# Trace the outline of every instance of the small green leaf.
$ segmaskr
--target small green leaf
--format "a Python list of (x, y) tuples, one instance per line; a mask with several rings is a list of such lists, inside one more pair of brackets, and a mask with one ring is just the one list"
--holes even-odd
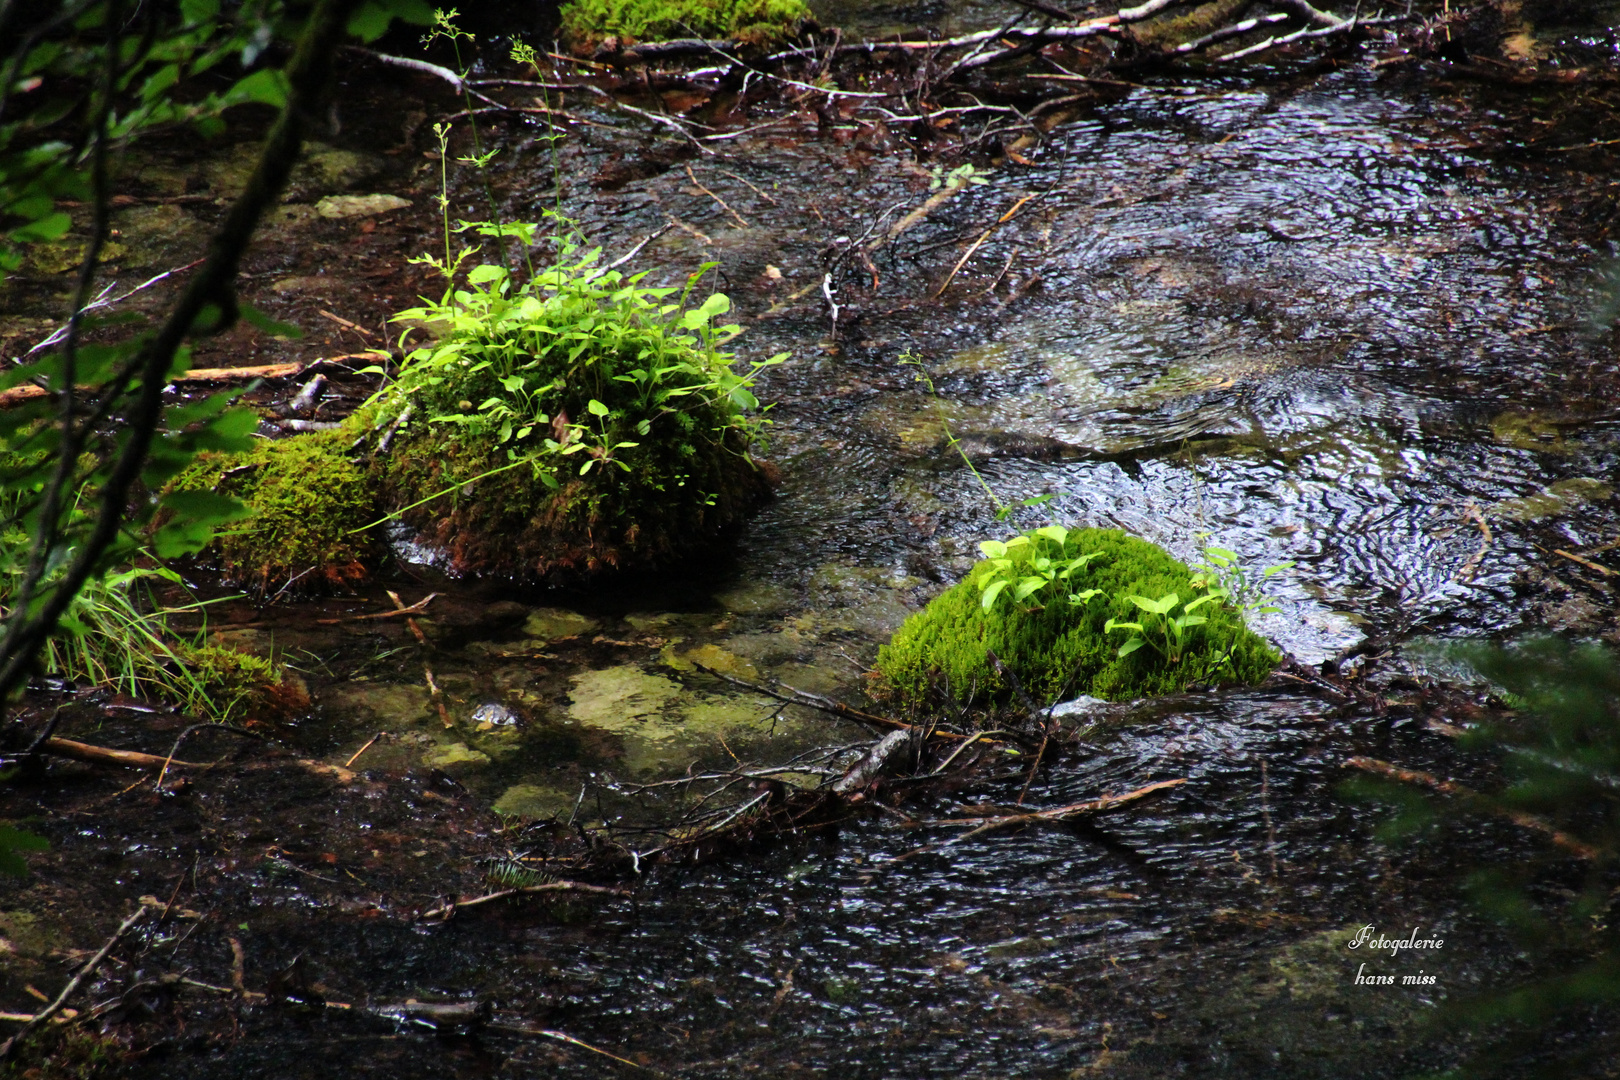
[(303, 333), (300, 328), (292, 324), (278, 321), (251, 305), (244, 303), (239, 308), (241, 318), (250, 325), (274, 337), (295, 340), (303, 338)]
[(237, 81), (223, 96), (223, 103), (228, 106), (252, 102), (280, 108), (286, 104), (288, 85), (287, 77), (281, 68), (264, 68)]
[(26, 876), (28, 869), (27, 862), (16, 852), (23, 851), (40, 851), (49, 849), (49, 842), (44, 838), (8, 825), (0, 825), (0, 873), (18, 877)]
[(1020, 603), (1032, 594), (1044, 587), (1048, 583), (1047, 579), (1038, 577), (1026, 577), (1019, 582), (1014, 592), (1014, 601)]
[(1048, 525), (1035, 530), (1035, 535), (1051, 540), (1060, 546), (1065, 544), (1068, 534), (1068, 530), (1062, 526), (1056, 525)]
[(588, 401), (587, 408), (591, 414), (600, 417), (606, 417), (611, 414), (608, 407), (599, 401), (593, 398)]
[(1007, 552), (1007, 545), (1000, 541), (991, 540), (980, 542), (979, 548), (985, 557), (994, 559), (1004, 557)]
[(1001, 579), (994, 582), (986, 588), (981, 599), (981, 609), (989, 612), (1000, 592), (1010, 583), (1005, 579)]
[(1145, 644), (1145, 640), (1139, 636), (1131, 639), (1119, 647), (1117, 651), (1117, 655), (1120, 659), (1133, 653), (1139, 649)]

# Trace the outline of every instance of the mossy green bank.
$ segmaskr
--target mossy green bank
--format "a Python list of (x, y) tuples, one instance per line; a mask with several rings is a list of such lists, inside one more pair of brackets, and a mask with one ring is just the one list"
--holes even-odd
[(638, 41), (653, 41), (695, 37), (728, 39), (765, 47), (792, 38), (812, 17), (809, 8), (800, 0), (574, 0), (561, 8), (564, 36), (572, 46), (592, 46), (611, 36)]
[(688, 278), (683, 289), (646, 287), (638, 277), (598, 269), (592, 251), (520, 281), (501, 267), (485, 264), (467, 273), (468, 286), (400, 317), (442, 327), (442, 338), (411, 353), (396, 379), (374, 402), (372, 469), (383, 500), (457, 571), (549, 581), (615, 569), (654, 569), (694, 553), (747, 515), (770, 490), (769, 473), (750, 457), (764, 426), (751, 388), (759, 369), (781, 361), (778, 356), (735, 372), (735, 357), (719, 346), (739, 329), (715, 324), (731, 305), (720, 293), (691, 308), (687, 302), (708, 266)]
[(1175, 591), (1184, 601), (1197, 595), (1194, 571), (1157, 546), (1116, 530), (1082, 529), (1068, 533), (1070, 554), (1100, 552), (1067, 582), (1070, 592), (1099, 591), (1090, 599), (1077, 605), (1064, 596), (1044, 596), (1017, 603), (1004, 593), (987, 610), (982, 603), (983, 583), (993, 568), (987, 560), (976, 565), (969, 575), (906, 622), (879, 654), (877, 669), (887, 690), (910, 704), (928, 704), (947, 691), (958, 700), (1005, 700), (1014, 692), (987, 656), (993, 651), (1033, 697), (1044, 704), (1083, 695), (1119, 701), (1178, 692), (1194, 683), (1253, 684), (1264, 678), (1281, 660), (1276, 651), (1245, 626), (1241, 612), (1225, 604), (1207, 604), (1199, 610), (1208, 620), (1186, 630), (1178, 662), (1172, 663), (1153, 648), (1139, 648), (1123, 657), (1118, 654), (1126, 634), (1104, 630), (1109, 620), (1136, 621), (1143, 615), (1130, 596), (1158, 599)]
[(221, 528), (212, 545), (227, 575), (234, 581), (261, 591), (291, 588), (348, 587), (364, 579), (380, 554), (377, 531), (363, 528), (377, 519), (374, 481), (348, 452), (356, 437), (348, 427), (259, 443), (245, 456), (205, 454), (173, 481), (171, 489), (211, 491), (239, 499), (251, 509), (251, 515)]

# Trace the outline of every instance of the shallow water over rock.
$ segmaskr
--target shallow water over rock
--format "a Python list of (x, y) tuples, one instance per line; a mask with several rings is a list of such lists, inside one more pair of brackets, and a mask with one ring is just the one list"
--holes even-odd
[[(1214, 542), (1256, 566), (1295, 560), (1275, 585), (1283, 609), (1257, 627), (1311, 664), (1408, 638), (1506, 634), (1550, 624), (1613, 635), (1613, 597), (1548, 552), (1591, 549), (1620, 535), (1612, 339), (1587, 330), (1596, 260), (1571, 176), (1501, 160), (1479, 147), (1482, 109), (1345, 72), (1274, 90), (1143, 90), (1072, 116), (1017, 166), (1005, 162), (875, 259), (882, 285), (839, 282), (848, 307), (838, 342), (812, 292), (829, 242), (928, 196), (926, 171), (801, 120), (694, 162), (694, 174), (750, 224), (741, 229), (678, 168), (613, 186), (591, 182), (635, 150), (622, 133), (574, 127), (561, 151), (565, 206), (612, 252), (675, 220), (644, 255), (672, 283), (713, 256), (747, 330), (734, 347), (751, 358), (792, 351), (765, 380), (783, 489), (740, 538), (736, 560), (592, 593), (493, 598), (451, 581), (462, 615), (424, 617), (445, 716), (409, 656), (339, 669), (319, 693), (334, 761), (385, 730), (366, 765), (438, 768), (504, 815), (588, 822), (647, 813), (631, 785), (856, 738), (847, 725), (747, 692), (702, 670), (853, 698), (880, 641), (972, 564), (978, 541), (1007, 531), (965, 455), (1000, 502), (1053, 494), (1014, 522), (1125, 527), (1189, 559)], [(1374, 840), (1378, 812), (1339, 790), (1343, 761), (1365, 752), (1421, 767), (1456, 755), (1446, 738), (1401, 715), (1347, 718), (1315, 697), (1274, 688), (1072, 713), (1093, 745), (1036, 775), (1011, 754), (1000, 776), (908, 813), (921, 821), (965, 802), (1058, 806), (1171, 778), (1189, 781), (1148, 808), (1096, 824), (969, 836), (887, 814), (848, 822), (839, 837), (702, 869), (659, 869), (633, 904), (608, 904), (588, 919), (513, 909), (423, 930), (384, 920), (327, 925), (318, 962), (347, 997), (494, 996), (504, 1008), (682, 1076), (839, 1071), (860, 1076), (1394, 1076), (1454, 1061), (1458, 1041), (1420, 1026), (1446, 997), (1502, 977), (1510, 962), (1452, 889), (1461, 866), (1526, 848), (1507, 825), (1404, 850)], [(306, 1029), (163, 1065), (169, 1076), (315, 1067), (295, 1060), (318, 1044), (323, 1072), (385, 1059), (398, 1075), (488, 1075), (498, 1063), (412, 1042), (409, 1055), (327, 1018)], [(1346, 935), (1362, 924), (1443, 930), (1436, 984), (1365, 993)], [(515, 216), (531, 216), (553, 183), (547, 151), (511, 132), (492, 177)], [(599, 1059), (490, 1038), (507, 1067), (556, 1075), (602, 1075)], [(1033, 207), (989, 235), (936, 301), (932, 298), (973, 239), (1027, 195)], [(1440, 666), (1412, 650), (1388, 664), (1420, 677)], [(919, 358), (938, 394), (917, 383)]]

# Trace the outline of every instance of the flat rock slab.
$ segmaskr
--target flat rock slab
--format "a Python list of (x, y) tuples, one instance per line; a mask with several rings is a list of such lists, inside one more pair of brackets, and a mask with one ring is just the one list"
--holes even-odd
[(322, 198), (316, 204), (316, 213), (323, 218), (334, 219), (375, 216), (412, 206), (409, 200), (389, 194), (369, 194), (365, 195), (335, 195)]

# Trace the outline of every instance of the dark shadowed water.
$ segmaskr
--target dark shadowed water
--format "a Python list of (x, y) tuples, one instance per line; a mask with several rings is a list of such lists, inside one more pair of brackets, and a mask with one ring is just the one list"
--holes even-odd
[[(948, 442), (942, 417), (1002, 501), (1053, 492), (1055, 501), (1016, 520), (1122, 526), (1188, 557), (1208, 538), (1257, 565), (1296, 560), (1275, 587), (1284, 604), (1262, 627), (1308, 663), (1335, 657), (1370, 633), (1380, 653), (1410, 638), (1614, 629), (1551, 551), (1591, 549), (1620, 533), (1613, 491), (1620, 437), (1612, 340), (1586, 325), (1607, 248), (1599, 243), (1595, 178), (1497, 151), (1491, 108), (1346, 71), (1275, 89), (1142, 90), (1083, 110), (984, 176), (874, 258), (879, 287), (856, 265), (840, 281), (846, 321), (835, 346), (816, 289), (830, 245), (928, 197), (928, 168), (858, 115), (824, 134), (802, 117), (618, 187), (613, 170), (661, 149), (600, 128), (573, 126), (560, 154), (564, 208), (610, 253), (673, 221), (645, 255), (670, 280), (713, 257), (746, 331), (734, 346), (747, 357), (793, 354), (765, 377), (783, 489), (742, 538), (738, 559), (683, 608), (659, 590), (593, 601), (604, 635), (706, 612), (679, 637), (746, 658), (760, 671), (847, 693), (887, 632), (969, 566), (979, 540), (1002, 534), (989, 499)], [(1056, 806), (1173, 777), (1189, 781), (1155, 803), (1087, 825), (969, 837), (874, 814), (829, 839), (698, 869), (659, 869), (633, 902), (608, 902), (564, 918), (510, 908), (419, 931), (385, 919), (327, 924), (316, 961), (337, 997), (491, 996), (505, 1018), (553, 1028), (668, 1074), (871, 1077), (1393, 1076), (1454, 1061), (1460, 1043), (1423, 1025), (1438, 1003), (1505, 978), (1512, 959), (1456, 898), (1459, 868), (1521, 851), (1525, 838), (1496, 824), (1403, 846), (1374, 841), (1378, 809), (1342, 795), (1343, 760), (1359, 753), (1466, 775), (1447, 738), (1403, 717), (1342, 716), (1317, 697), (1272, 690), (1195, 696), (1109, 715), (1086, 752), (1054, 762), (1028, 789), (1027, 806)], [(234, 1049), (155, 1062), (167, 1075), (641, 1075), (574, 1045), (493, 1035), (470, 1045), (328, 1017), (251, 1031)], [(1442, 951), (1381, 967), (1439, 976), (1434, 986), (1358, 987), (1349, 931), (1364, 924), (1446, 937)], [(516, 216), (552, 204), (546, 147), (514, 127), (494, 180)], [(292, 954), (303, 913), (291, 887), (266, 895), (254, 947)], [(1024, 769), (1010, 758), (1007, 777), (908, 812), (925, 819), (964, 803), (1016, 801)], [(493, 800), (511, 785), (564, 783), (534, 755), (467, 784)], [(656, 651), (629, 663), (619, 702), (671, 695)], [(470, 652), (442, 668), (475, 689), (516, 684)], [(931, 297), (974, 241), (1026, 195), (1025, 209), (984, 238), (938, 301)], [(939, 393), (925, 394), (902, 355), (920, 357)], [(592, 723), (577, 674), (570, 722)], [(1421, 659), (1392, 656), (1383, 670), (1422, 673)], [(750, 752), (767, 758), (774, 744), (755, 730)]]

